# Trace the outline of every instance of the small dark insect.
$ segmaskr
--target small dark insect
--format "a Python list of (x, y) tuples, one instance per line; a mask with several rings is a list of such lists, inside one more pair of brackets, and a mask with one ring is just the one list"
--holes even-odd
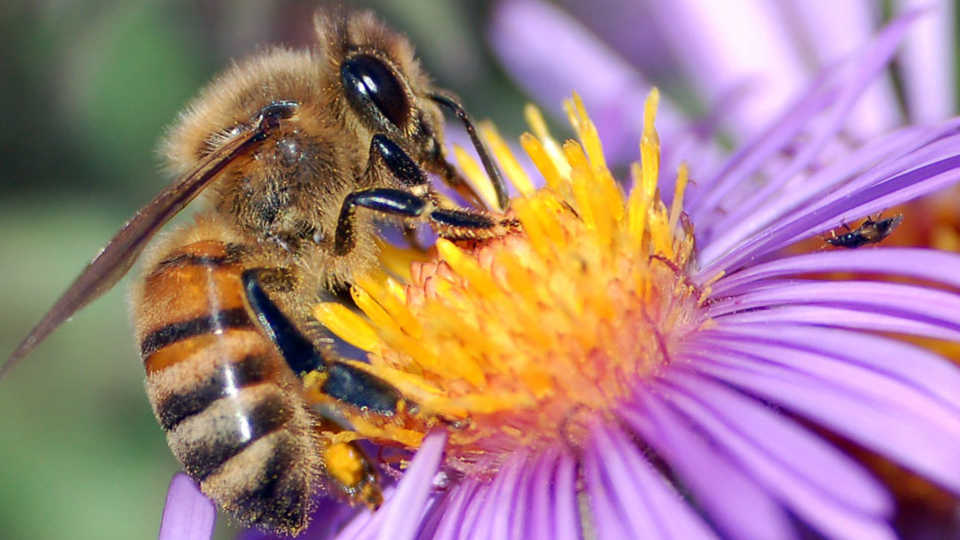
[(898, 214), (892, 217), (875, 220), (869, 217), (857, 228), (852, 230), (846, 224), (844, 226), (848, 232), (838, 235), (833, 231), (831, 238), (826, 238), (825, 241), (833, 246), (849, 248), (858, 248), (868, 244), (880, 242), (889, 236), (903, 220), (903, 214)]

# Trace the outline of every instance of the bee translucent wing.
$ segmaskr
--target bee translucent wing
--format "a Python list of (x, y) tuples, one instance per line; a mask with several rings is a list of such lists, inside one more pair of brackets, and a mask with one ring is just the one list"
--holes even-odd
[(131, 218), (93, 259), (0, 368), (0, 380), (4, 377), (17, 362), (31, 352), (33, 348), (76, 312), (112, 288), (128, 271), (153, 235), (169, 220), (197, 196), (217, 175), (224, 167), (262, 141), (270, 129), (275, 126), (279, 118), (290, 117), (291, 112), (287, 103), (288, 110), (265, 110), (253, 124), (241, 130), (216, 150), (204, 158), (198, 166), (165, 189)]

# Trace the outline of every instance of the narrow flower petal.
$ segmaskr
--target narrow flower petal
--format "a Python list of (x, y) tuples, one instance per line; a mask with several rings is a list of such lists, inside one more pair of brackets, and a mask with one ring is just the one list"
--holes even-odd
[(917, 122), (937, 121), (957, 113), (956, 73), (955, 60), (956, 34), (955, 3), (950, 0), (897, 0), (893, 3), (902, 10), (924, 7), (929, 8), (928, 13), (920, 19), (907, 37), (899, 66), (901, 70), (908, 111), (912, 121)]
[(424, 506), (433, 487), (433, 480), (441, 460), (446, 439), (446, 433), (441, 430), (436, 430), (425, 437), (423, 442), (398, 485), (395, 493), (381, 513), (386, 513), (378, 536), (380, 540), (398, 540), (414, 538), (420, 523), (418, 518), (423, 512)]
[(689, 353), (696, 361), (690, 364), (693, 369), (745, 390), (759, 397), (781, 405), (898, 462), (955, 492), (960, 492), (960, 470), (955, 466), (960, 458), (960, 443), (927, 426), (890, 420), (897, 417), (896, 409), (849, 393), (812, 377), (745, 360), (742, 355), (716, 351), (705, 355)]
[(515, 510), (512, 494), (515, 490), (520, 467), (525, 459), (523, 455), (514, 455), (500, 469), (490, 487), (490, 493), (484, 505), (479, 511), (475, 527), (470, 533), (477, 538), (508, 538), (509, 530), (509, 523)]
[[(798, 488), (802, 483), (849, 508), (868, 515), (883, 516), (892, 513), (892, 504), (884, 489), (856, 463), (820, 438), (755, 402), (716, 384), (691, 375), (687, 372), (667, 372), (663, 378), (686, 392), (683, 397), (674, 391), (668, 391), (668, 399), (688, 414), (697, 409), (695, 416), (700, 419), (712, 418), (731, 426), (730, 419), (736, 418), (736, 427), (729, 428), (730, 440), (739, 439), (758, 450), (757, 470), (765, 466), (759, 464), (767, 459), (759, 455), (775, 456), (769, 465), (781, 471), (766, 473), (773, 477), (782, 474), (783, 478), (794, 477)], [(744, 452), (738, 455), (745, 456), (755, 453), (743, 445)], [(803, 458), (795, 460), (783, 459), (792, 454)], [(718, 429), (716, 433), (726, 432), (727, 428)], [(696, 395), (695, 400), (685, 396)]]
[[(619, 411), (623, 419), (643, 437), (671, 467), (719, 529), (732, 539), (766, 538), (789, 539), (796, 535), (789, 516), (770, 495), (700, 435), (691, 430), (683, 417), (674, 412), (644, 387), (637, 394), (638, 406), (626, 406)], [(719, 491), (716, 486), (725, 486)]]
[(723, 323), (754, 323), (783, 324), (829, 326), (837, 328), (856, 329), (874, 332), (888, 332), (948, 341), (960, 341), (960, 330), (945, 327), (940, 321), (923, 321), (906, 318), (900, 314), (878, 313), (872, 310), (866, 310), (859, 308), (813, 305), (782, 305), (758, 310), (739, 312), (723, 316)]
[[(626, 62), (571, 17), (551, 4), (535, 0), (509, 0), (498, 3), (494, 9), (489, 34), (492, 47), (509, 71), (517, 75), (515, 80), (541, 103), (559, 105), (575, 88), (589, 108), (603, 140), (608, 159), (615, 163), (634, 159), (641, 132), (642, 107), (621, 108), (623, 102), (641, 102), (651, 86)], [(669, 103), (663, 101), (659, 118), (662, 128), (669, 132), (683, 125), (680, 113)], [(562, 117), (562, 109), (556, 108), (554, 113)], [(537, 28), (537, 32), (530, 32), (531, 27)]]
[[(903, 18), (900, 25), (894, 24), (887, 28), (889, 34), (880, 38), (875, 46), (868, 47), (850, 73), (843, 76), (849, 80), (841, 86), (835, 103), (819, 122), (815, 124), (804, 140), (798, 143), (794, 150), (795, 156), (773, 174), (762, 186), (751, 189), (748, 197), (741, 201), (723, 217), (716, 222), (715, 227), (725, 231), (722, 237), (730, 236), (736, 238), (746, 218), (756, 212), (768, 199), (780, 196), (789, 182), (806, 169), (831, 141), (847, 119), (849, 112), (861, 96), (868, 84), (875, 79), (875, 75), (885, 66), (911, 19)], [(725, 244), (720, 238), (715, 241), (721, 250)]]
[(532, 478), (531, 495), (531, 514), (528, 520), (527, 537), (532, 538), (552, 538), (556, 536), (556, 532), (554, 528), (552, 492), (551, 487), (554, 483), (554, 474), (556, 470), (559, 451), (553, 447), (543, 451), (536, 464)]
[(643, 519), (646, 523), (646, 530), (634, 530), (630, 535), (631, 525), (624, 514), (622, 505), (603, 471), (602, 461), (604, 452), (603, 448), (597, 448), (597, 441), (592, 440), (585, 450), (582, 460), (582, 468), (590, 503), (591, 517), (591, 522), (597, 538), (601, 540), (612, 540), (626, 538), (637, 538), (652, 532), (652, 524), (646, 514), (645, 509), (637, 505), (630, 509), (629, 515), (635, 523)]
[(723, 323), (697, 337), (707, 339), (715, 335), (728, 335), (729, 339), (744, 342), (773, 343), (782, 344), (800, 350), (817, 351), (852, 365), (856, 365), (898, 381), (922, 392), (955, 412), (960, 412), (960, 369), (926, 349), (885, 337), (858, 332), (853, 332), (828, 328), (804, 328), (791, 325), (766, 325), (746, 324), (730, 325)]
[[(772, 412), (714, 383), (676, 371), (665, 374), (670, 384), (658, 385), (666, 398), (734, 457), (770, 490), (782, 498), (787, 505), (803, 519), (828, 536), (836, 538), (896, 538), (884, 521), (891, 507), (884, 490), (872, 481), (853, 461), (845, 460), (835, 449), (832, 457), (824, 443), (804, 432), (784, 419), (775, 419)], [(832, 480), (823, 472), (842, 474), (847, 480)], [(797, 443), (802, 450), (790, 447), (790, 443)], [(851, 486), (845, 483), (858, 476)], [(817, 468), (822, 465), (829, 467), (826, 471)], [(739, 415), (749, 415), (749, 422)], [(808, 451), (816, 452), (813, 456), (807, 456)]]
[[(837, 357), (817, 351), (817, 345), (775, 343), (775, 338), (763, 340), (761, 336), (754, 340), (724, 336), (722, 332), (710, 332), (709, 335), (699, 336), (697, 340), (716, 352), (736, 353), (745, 343), (749, 343), (749, 354), (742, 355), (746, 362), (756, 362), (764, 368), (772, 366), (805, 374), (821, 380), (868, 402), (896, 411), (890, 418), (930, 429), (960, 439), (960, 420), (955, 409), (945, 405), (942, 401), (912, 386), (887, 375), (848, 361), (843, 356)], [(856, 351), (861, 356), (885, 355), (885, 351), (879, 348)]]
[[(707, 246), (717, 234), (723, 234), (733, 240), (737, 235), (742, 240), (779, 223), (796, 219), (800, 213), (806, 213), (825, 204), (859, 191), (865, 187), (925, 163), (938, 156), (956, 149), (957, 143), (947, 141), (960, 125), (959, 121), (949, 121), (933, 127), (909, 127), (872, 140), (859, 148), (817, 170), (800, 182), (792, 183), (789, 191), (770, 198), (734, 229), (721, 222), (712, 223), (698, 234), (698, 238)], [(844, 219), (853, 219), (858, 216), (844, 216)]]
[(886, 248), (882, 250), (852, 250), (820, 252), (780, 258), (755, 265), (717, 281), (712, 287), (713, 295), (719, 297), (737, 294), (753, 284), (770, 278), (815, 273), (852, 272), (890, 274), (937, 282), (960, 288), (960, 274), (954, 271), (960, 264), (960, 254), (925, 249), (907, 248)]
[(767, 253), (782, 248), (799, 239), (807, 237), (837, 225), (849, 216), (861, 216), (878, 212), (950, 186), (960, 180), (960, 156), (954, 155), (901, 174), (873, 186), (865, 188), (845, 199), (832, 202), (797, 219), (774, 227), (755, 236), (734, 250), (721, 254), (721, 250), (715, 248), (710, 252), (718, 257), (711, 259), (704, 253), (703, 266), (694, 279), (700, 281), (716, 275), (719, 269), (735, 270), (746, 261), (758, 258)]
[(456, 486), (449, 502), (443, 509), (442, 516), (436, 530), (435, 534), (424, 538), (432, 538), (436, 540), (452, 540), (458, 538), (461, 531), (460, 527), (467, 508), (470, 506), (473, 497), (476, 493), (479, 486), (479, 482), (473, 479), (468, 479)]
[(625, 514), (631, 515), (636, 507), (641, 505), (648, 511), (656, 529), (646, 536), (650, 538), (680, 539), (693, 538), (704, 539), (717, 538), (703, 521), (666, 481), (640, 454), (637, 448), (620, 429), (607, 426), (597, 426), (592, 434), (608, 449), (603, 455), (608, 479), (625, 503)]
[(736, 112), (730, 126), (740, 138), (756, 134), (794, 97), (794, 93), (805, 84), (807, 75), (799, 51), (776, 23), (778, 15), (772, 4), (747, 0), (740, 0), (718, 3), (686, 0), (668, 3), (649, 2), (651, 9), (660, 22), (660, 26), (669, 29), (665, 34), (689, 79), (699, 84), (698, 90), (710, 101), (714, 101), (731, 89), (749, 81), (754, 87), (750, 97), (751, 105)]
[(581, 531), (582, 527), (577, 496), (578, 492), (577, 460), (569, 453), (564, 451), (559, 454), (555, 475), (554, 492), (554, 503), (551, 509), (553, 514), (554, 528), (557, 540), (576, 540), (582, 538)]
[(708, 315), (715, 318), (738, 312), (781, 305), (806, 304), (820, 304), (851, 307), (859, 309), (891, 313), (904, 317), (937, 322), (948, 328), (960, 328), (960, 297), (952, 293), (920, 286), (884, 282), (852, 281), (780, 281), (755, 287), (753, 291), (719, 300), (708, 308)]
[[(873, 23), (881, 18), (880, 5), (869, 0), (852, 0), (836, 3), (802, 0), (778, 3), (785, 11), (784, 15), (797, 22), (804, 39), (803, 44), (813, 51), (816, 65), (827, 65), (854, 52), (858, 46), (867, 41), (874, 30)], [(865, 91), (862, 99), (850, 113), (845, 129), (860, 138), (882, 133), (901, 122), (897, 100), (891, 81), (879, 76)], [(919, 30), (919, 24), (912, 26), (912, 33)]]
[[(764, 131), (756, 136), (732, 157), (716, 177), (706, 179), (699, 194), (691, 199), (688, 209), (695, 221), (699, 221), (738, 186), (745, 183), (749, 184), (745, 192), (752, 193), (754, 186), (750, 179), (769, 158), (779, 151), (798, 134), (812, 124), (810, 117), (820, 111), (826, 110), (830, 121), (819, 129), (817, 140), (806, 143), (802, 154), (791, 160), (792, 170), (798, 171), (807, 166), (831, 134), (836, 131), (843, 116), (840, 111), (848, 110), (866, 83), (888, 59), (917, 14), (911, 13), (894, 21), (856, 55), (845, 62), (824, 72), (810, 90)], [(790, 177), (781, 173), (780, 185)], [(730, 241), (726, 240), (721, 245), (727, 248)], [(763, 192), (770, 191), (768, 183)], [(726, 221), (730, 222), (728, 211)]]
[(185, 474), (177, 472), (171, 481), (166, 500), (158, 540), (209, 540), (212, 536), (214, 528), (216, 515), (216, 508), (212, 501), (202, 494), (196, 483)]

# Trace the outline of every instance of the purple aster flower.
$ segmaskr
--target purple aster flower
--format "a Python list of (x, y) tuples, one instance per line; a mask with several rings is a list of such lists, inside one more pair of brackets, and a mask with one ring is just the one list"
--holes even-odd
[[(881, 455), (957, 495), (960, 489), (960, 371), (937, 354), (891, 335), (960, 341), (960, 256), (926, 249), (872, 248), (789, 254), (787, 247), (853, 220), (939, 190), (960, 180), (960, 120), (905, 127), (854, 146), (838, 142), (861, 96), (868, 93), (917, 15), (911, 13), (894, 21), (869, 44), (821, 74), (803, 95), (726, 160), (691, 179), (685, 165), (669, 185), (654, 120), (660, 94), (652, 92), (641, 110), (640, 163), (631, 166), (632, 188), (625, 194), (608, 168), (598, 131), (579, 97), (565, 103), (579, 142), (557, 143), (536, 110), (527, 111), (533, 132), (520, 140), (546, 184), (539, 190), (522, 167), (504, 167), (518, 194), (511, 210), (523, 226), (524, 234), (465, 246), (439, 239), (436, 258), (403, 270), (396, 260), (384, 262), (394, 273), (357, 279), (354, 296), (365, 318), (335, 305), (320, 304), (314, 314), (323, 325), (368, 353), (369, 368), (438, 420), (419, 442), (417, 452), (399, 476), (379, 512), (362, 511), (341, 528), (325, 507), (305, 537), (371, 538), (802, 538), (811, 534), (831, 538), (896, 538), (895, 504), (887, 488), (834, 441)], [(841, 271), (914, 280), (822, 278)], [(390, 431), (369, 432), (357, 418), (358, 435), (383, 439)], [(500, 163), (511, 163), (508, 148), (498, 145)]]

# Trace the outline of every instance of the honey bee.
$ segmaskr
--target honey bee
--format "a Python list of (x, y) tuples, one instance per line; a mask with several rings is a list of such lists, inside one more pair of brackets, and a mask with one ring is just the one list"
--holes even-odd
[[(382, 422), (420, 422), (418, 408), (387, 383), (341, 360), (325, 340), (311, 333), (311, 304), (377, 262), (377, 223), (385, 220), (409, 229), (426, 222), (443, 238), (483, 240), (516, 230), (517, 222), (489, 209), (457, 207), (433, 191), (426, 173), (433, 173), (473, 204), (481, 200), (446, 159), (443, 148), (443, 107), (462, 120), (494, 185), (501, 211), (508, 201), (505, 185), (463, 108), (454, 96), (434, 87), (414, 57), (410, 43), (367, 12), (351, 12), (321, 9), (315, 17), (317, 44), (309, 50), (270, 49), (234, 65), (203, 90), (168, 133), (162, 148), (177, 179), (124, 225), (16, 349), (0, 372), (1, 377), (66, 319), (111, 288), (132, 266), (154, 234), (201, 192), (210, 197), (210, 209), (198, 215), (194, 223), (170, 234), (143, 256), (145, 271), (133, 290), (133, 316), (150, 402), (175, 456), (206, 493), (243, 524), (294, 535), (308, 525), (312, 497), (321, 487), (351, 503), (377, 507), (382, 499), (375, 466), (355, 442), (342, 442), (344, 411)], [(301, 377), (318, 373), (326, 410), (307, 400)]]
[(851, 230), (849, 226), (844, 225), (847, 232), (838, 235), (835, 231), (831, 231), (831, 237), (825, 239), (827, 243), (837, 247), (841, 247), (853, 249), (872, 243), (879, 243), (890, 235), (903, 220), (903, 214), (898, 214), (892, 217), (875, 220), (869, 217), (856, 229)]

